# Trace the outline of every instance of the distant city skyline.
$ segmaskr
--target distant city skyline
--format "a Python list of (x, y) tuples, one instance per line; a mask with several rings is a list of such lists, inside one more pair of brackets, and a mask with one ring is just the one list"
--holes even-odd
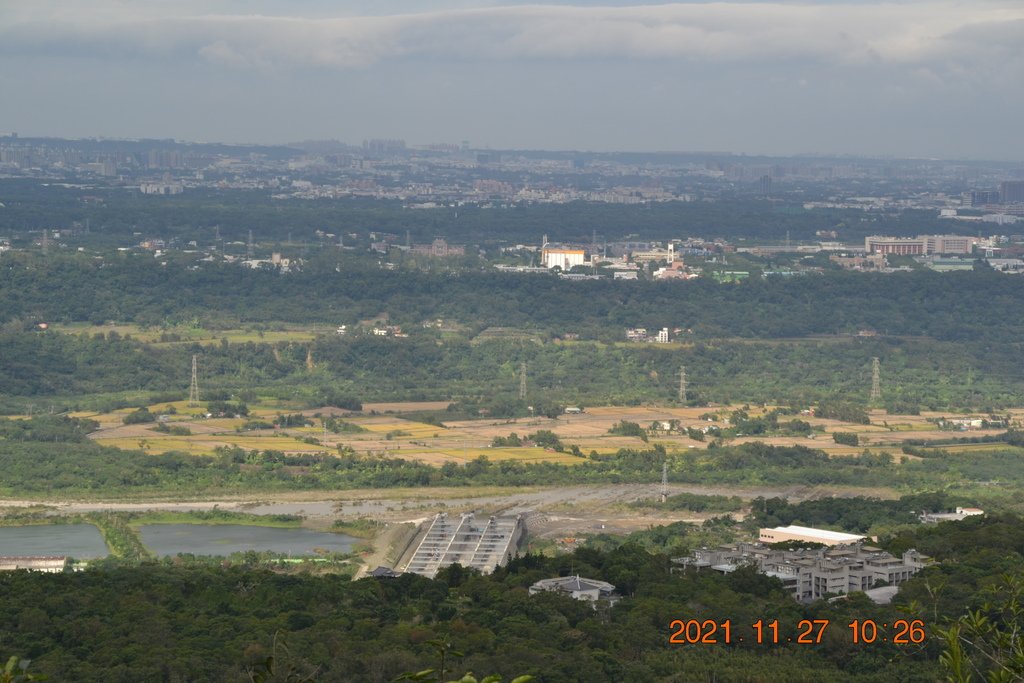
[(306, 0), (140, 2), (40, 0), (0, 5), (0, 133), (60, 137), (160, 138), (231, 143), (277, 144), (322, 138), (357, 144), (364, 138), (403, 138), (413, 144), (470, 142), (476, 148), (599, 151), (718, 150), (740, 154), (1024, 160), (1024, 93), (1017, 85), (1024, 81), (1024, 7), (1016, 0), (951, 1), (879, 0), (642, 4), (626, 0), (529, 3), (435, 0), (385, 2)]
[(925, 156), (904, 156), (889, 154), (860, 154), (847, 152), (819, 153), (798, 152), (790, 153), (754, 153), (743, 150), (681, 149), (589, 149), (526, 147), (496, 147), (465, 140), (410, 140), (397, 135), (386, 138), (368, 138), (342, 140), (335, 138), (313, 138), (289, 140), (281, 142), (253, 141), (237, 141), (178, 138), (166, 135), (128, 136), (88, 135), (73, 137), (50, 134), (28, 135), (16, 130), (0, 130), (0, 144), (13, 145), (31, 140), (100, 143), (129, 143), (148, 142), (187, 146), (196, 145), (222, 145), (230, 147), (311, 147), (311, 145), (337, 143), (353, 150), (364, 149), (364, 143), (383, 140), (404, 142), (409, 152), (422, 151), (445, 151), (438, 147), (468, 144), (467, 150), (474, 153), (493, 152), (564, 155), (571, 154), (600, 156), (605, 155), (675, 155), (713, 158), (721, 156), (734, 158), (738, 164), (745, 159), (800, 159), (826, 161), (921, 161), (1011, 164), (1024, 163), (1024, 158), (980, 158)]

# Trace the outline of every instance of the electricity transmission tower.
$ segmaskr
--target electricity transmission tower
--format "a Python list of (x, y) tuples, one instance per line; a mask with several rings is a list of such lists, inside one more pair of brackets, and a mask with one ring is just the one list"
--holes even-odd
[(247, 259), (252, 260), (254, 255), (253, 236), (251, 228), (248, 232), (247, 251)]
[(525, 400), (527, 394), (526, 365), (525, 361), (520, 364), (519, 393), (519, 397), (521, 400)]
[(192, 359), (191, 380), (188, 404), (191, 408), (197, 406), (199, 402), (199, 392), (197, 376), (197, 355), (193, 355)]
[(870, 397), (870, 401), (874, 402), (881, 400), (880, 375), (880, 361), (878, 357), (874, 357), (872, 360), (872, 383)]
[(680, 366), (679, 376), (680, 380), (678, 394), (678, 402), (683, 403), (687, 402), (687, 387), (686, 366)]
[(668, 490), (667, 486), (668, 482), (667, 474), (667, 460), (663, 461), (662, 476), (661, 498), (661, 502), (664, 503), (667, 501)]

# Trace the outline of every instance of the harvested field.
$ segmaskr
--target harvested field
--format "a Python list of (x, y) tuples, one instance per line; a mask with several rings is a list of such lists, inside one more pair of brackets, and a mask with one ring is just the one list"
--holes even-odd
[[(466, 462), (481, 456), (498, 461), (579, 463), (583, 459), (526, 444), (522, 447), (491, 447), (492, 440), (515, 433), (522, 439), (540, 430), (550, 430), (558, 436), (568, 449), (575, 444), (583, 452), (613, 453), (622, 448), (643, 449), (659, 443), (672, 453), (707, 448), (713, 437), (701, 441), (692, 439), (684, 432), (651, 431), (646, 443), (638, 437), (608, 434), (611, 427), (622, 421), (635, 422), (644, 428), (675, 420), (683, 428), (728, 427), (729, 407), (683, 408), (649, 406), (606, 406), (587, 408), (586, 412), (552, 419), (541, 417), (450, 421), (441, 426), (401, 418), (398, 411), (446, 406), (447, 402), (369, 404), (378, 414), (346, 412), (345, 421), (366, 430), (361, 432), (328, 433), (324, 445), (322, 427), (315, 417), (313, 426), (237, 431), (249, 420), (271, 421), (280, 413), (295, 413), (286, 406), (262, 403), (250, 408), (249, 418), (206, 418), (193, 415), (203, 409), (189, 407), (183, 402), (153, 405), (150, 410), (171, 427), (187, 427), (191, 435), (173, 435), (156, 431), (157, 424), (123, 425), (123, 418), (133, 409), (122, 409), (103, 414), (85, 413), (80, 415), (100, 421), (101, 429), (89, 436), (97, 442), (128, 449), (142, 448), (154, 454), (173, 450), (201, 455), (212, 454), (217, 446), (236, 446), (249, 450), (279, 450), (289, 454), (334, 452), (342, 445), (361, 453), (385, 454), (435, 465)], [(777, 446), (806, 446), (839, 457), (860, 455), (865, 448), (900, 458), (902, 442), (908, 438), (932, 441), (999, 434), (999, 429), (960, 431), (939, 430), (935, 422), (942, 414), (890, 415), (874, 410), (870, 426), (796, 415), (817, 429), (812, 435), (746, 435), (727, 441), (732, 444), (759, 442)], [(967, 453), (1007, 448), (1000, 444), (954, 444), (942, 448)], [(858, 446), (835, 444), (832, 432), (856, 433), (860, 442)], [(301, 411), (307, 415), (336, 412), (331, 409)], [(715, 421), (701, 420), (702, 415), (715, 415)], [(765, 412), (761, 409), (751, 409), (751, 416)]]

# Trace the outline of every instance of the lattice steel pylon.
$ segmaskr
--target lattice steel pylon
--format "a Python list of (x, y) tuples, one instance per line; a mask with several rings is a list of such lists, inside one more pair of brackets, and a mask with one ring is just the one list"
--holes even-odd
[(526, 368), (526, 364), (525, 361), (520, 364), (519, 393), (519, 397), (522, 401), (526, 399), (527, 391)]
[(661, 498), (661, 502), (663, 503), (667, 502), (668, 488), (668, 483), (667, 460), (663, 461), (662, 476)]
[(872, 362), (872, 383), (870, 397), (870, 401), (874, 402), (881, 400), (880, 374), (880, 361), (878, 357), (873, 357)]
[(678, 394), (678, 403), (686, 403), (687, 399), (687, 385), (686, 366), (680, 366), (679, 376), (680, 380)]
[(197, 374), (197, 355), (193, 355), (192, 360), (191, 379), (188, 404), (191, 408), (197, 406), (199, 402), (199, 392)]

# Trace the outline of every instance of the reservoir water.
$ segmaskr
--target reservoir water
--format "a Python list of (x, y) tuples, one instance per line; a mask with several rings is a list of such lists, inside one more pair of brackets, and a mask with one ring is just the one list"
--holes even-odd
[(295, 556), (316, 556), (316, 548), (342, 553), (349, 552), (356, 539), (350, 536), (298, 528), (283, 528), (225, 524), (220, 525), (164, 524), (143, 525), (139, 529), (142, 542), (147, 549), (159, 556), (187, 554), (214, 556), (225, 556), (236, 552), (257, 551), (267, 551)]
[(107, 547), (97, 528), (90, 524), (57, 524), (55, 525), (32, 525), (8, 527), (0, 527), (0, 556), (30, 556), (49, 555), (66, 556), (78, 559), (92, 559), (105, 557), (109, 554)]

